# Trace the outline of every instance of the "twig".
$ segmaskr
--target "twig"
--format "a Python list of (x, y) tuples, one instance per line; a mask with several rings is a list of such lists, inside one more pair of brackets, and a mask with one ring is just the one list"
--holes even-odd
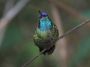
[(41, 54), (39, 54), (33, 58), (33, 59), (28, 61), (24, 64), (20, 67), (25, 67), (30, 64), (41, 55), (44, 54), (42, 53), (46, 51), (46, 49), (43, 50), (39, 53)]
[(84, 21), (70, 30), (68, 31), (64, 34), (58, 38), (58, 40), (66, 36), (72, 32), (76, 30), (81, 27), (90, 22), (90, 20), (88, 19)]

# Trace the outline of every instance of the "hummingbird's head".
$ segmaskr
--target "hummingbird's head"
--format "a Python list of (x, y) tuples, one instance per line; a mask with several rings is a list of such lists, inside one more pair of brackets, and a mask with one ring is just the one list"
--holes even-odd
[(39, 11), (40, 15), (40, 18), (38, 27), (40, 30), (41, 31), (47, 31), (51, 29), (52, 27), (52, 23), (48, 16), (48, 14), (44, 11)]
[(47, 17), (48, 16), (47, 12), (43, 11), (39, 11), (40, 15), (38, 16), (41, 18)]

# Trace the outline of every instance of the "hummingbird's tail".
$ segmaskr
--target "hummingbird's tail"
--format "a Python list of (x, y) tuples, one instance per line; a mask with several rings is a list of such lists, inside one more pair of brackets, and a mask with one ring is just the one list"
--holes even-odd
[[(55, 48), (55, 45), (54, 45), (49, 49), (48, 49), (44, 52), (43, 53), (44, 55), (48, 55), (52, 54)], [(42, 50), (44, 49), (40, 49), (40, 53)]]

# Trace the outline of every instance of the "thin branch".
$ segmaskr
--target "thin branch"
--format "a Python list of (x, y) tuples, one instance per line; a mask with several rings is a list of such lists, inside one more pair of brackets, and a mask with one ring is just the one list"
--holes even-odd
[(64, 34), (58, 38), (58, 40), (66, 36), (79, 28), (85, 25), (90, 22), (90, 20), (88, 19), (84, 21), (70, 30), (68, 31)]
[(33, 58), (31, 59), (33, 60), (29, 60), (20, 67), (25, 67), (29, 65), (30, 64), (35, 60), (47, 50), (45, 49), (41, 51), (40, 54), (39, 54)]

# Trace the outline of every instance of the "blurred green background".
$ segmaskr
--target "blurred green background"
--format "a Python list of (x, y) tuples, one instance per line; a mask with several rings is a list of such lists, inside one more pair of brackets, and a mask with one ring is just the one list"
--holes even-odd
[[(49, 14), (51, 18), (52, 19), (53, 19), (50, 11), (51, 11), (49, 2), (46, 0), (31, 0), (31, 2), (15, 17), (8, 26), (6, 32), (5, 31), (5, 36), (1, 47), (0, 48), (0, 67), (19, 67), (23, 64), (28, 60), (31, 59), (38, 54), (39, 54), (39, 50), (38, 49), (34, 44), (32, 38), (33, 35), (35, 30), (35, 25), (37, 24), (38, 20), (38, 10), (46, 10)], [(69, 66), (67, 67), (90, 67), (90, 35), (90, 24), (87, 24), (87, 25), (79, 29), (68, 36), (67, 35), (68, 43), (68, 47), (72, 53), (71, 52), (70, 57), (68, 61), (69, 62)], [(59, 0), (57, 1), (62, 1), (68, 5), (74, 8), (81, 13), (81, 15), (85, 16), (89, 18), (90, 16), (90, 0)], [(40, 57), (35, 60), (32, 64), (27, 66), (28, 67), (60, 67), (60, 62), (57, 61), (58, 58), (54, 55), (46, 56), (41, 55)], [(82, 22), (81, 21), (75, 18), (62, 9), (59, 9), (64, 31), (65, 32), (70, 29)], [(0, 0), (0, 17), (2, 17), (3, 12), (6, 0)]]

